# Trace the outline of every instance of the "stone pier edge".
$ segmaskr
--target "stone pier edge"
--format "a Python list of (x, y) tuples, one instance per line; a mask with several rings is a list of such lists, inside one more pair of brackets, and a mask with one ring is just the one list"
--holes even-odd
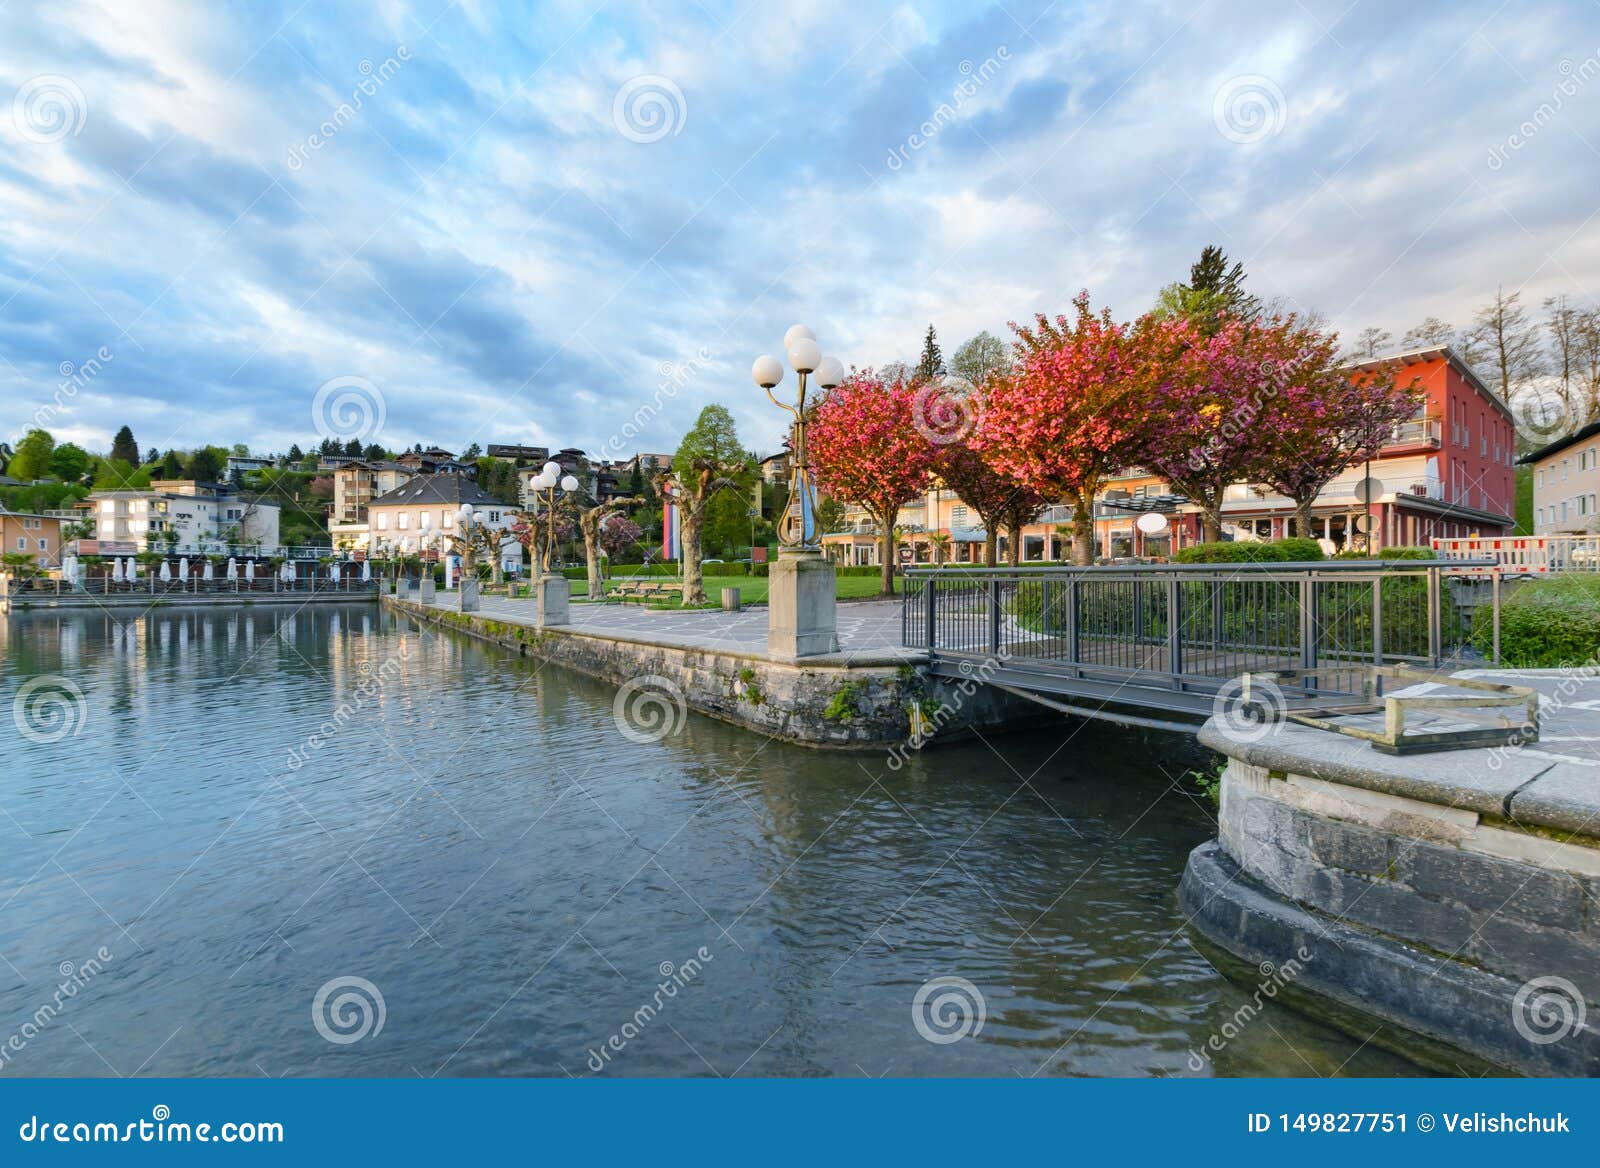
[[(974, 731), (1004, 731), (1039, 724), (1039, 708), (983, 686), (973, 686), (970, 693), (927, 675), (925, 652), (900, 649), (831, 654), (786, 663), (746, 649), (688, 646), (637, 635), (588, 632), (561, 626), (541, 628), (473, 613), (461, 613), (385, 595), (382, 606), (433, 627), (452, 630), (529, 658), (561, 666), (619, 687), (648, 675), (668, 680), (681, 694), (688, 709), (788, 743), (835, 750), (885, 751), (902, 761), (920, 748), (970, 737)], [(947, 712), (925, 743), (912, 738), (914, 712), (942, 708)]]

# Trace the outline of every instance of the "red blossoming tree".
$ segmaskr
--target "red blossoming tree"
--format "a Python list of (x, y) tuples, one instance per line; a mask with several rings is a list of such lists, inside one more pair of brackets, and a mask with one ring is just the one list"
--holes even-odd
[(985, 533), (984, 562), (988, 567), (996, 564), (997, 535), (1003, 530), (1009, 535), (1008, 558), (1012, 564), (1018, 563), (1020, 548), (1020, 527), (1033, 519), (1047, 502), (1046, 498), (1031, 487), (997, 470), (974, 448), (962, 441), (953, 441), (937, 448), (933, 472), (944, 486), (955, 493), (963, 503), (977, 513), (983, 523)]
[(887, 384), (870, 369), (853, 373), (823, 398), (808, 421), (808, 452), (818, 485), (830, 495), (862, 506), (877, 525), (881, 568), (881, 596), (893, 596), (894, 529), (901, 507), (919, 497), (926, 489), (937, 448), (917, 424), (917, 388), (903, 381)]
[(1257, 480), (1283, 429), (1299, 424), (1276, 399), (1283, 388), (1277, 371), (1285, 350), (1281, 332), (1294, 326), (1293, 317), (1254, 322), (1223, 318), (1210, 336), (1188, 319), (1148, 321), (1144, 329), (1151, 352), (1155, 402), (1143, 450), (1135, 460), (1162, 477), (1200, 508), (1204, 540), (1215, 541), (1221, 538), (1222, 505), (1227, 488), (1237, 482)]
[(1134, 464), (1148, 442), (1151, 372), (1141, 331), (1112, 320), (1108, 309), (1094, 315), (1086, 290), (1074, 298), (1075, 318), (1037, 316), (1032, 328), (1014, 325), (1017, 358), (1011, 374), (997, 378), (985, 388), (982, 415), (973, 443), (994, 469), (1031, 487), (1045, 498), (1065, 498), (1073, 504), (1073, 555), (1077, 564), (1089, 564), (1093, 556), (1093, 502), (1106, 476)]
[(1280, 350), (1270, 374), (1278, 382), (1274, 407), (1290, 424), (1266, 427), (1271, 442), (1264, 452), (1258, 479), (1294, 502), (1296, 535), (1311, 537), (1312, 505), (1328, 483), (1358, 461), (1375, 456), (1389, 438), (1394, 426), (1412, 417), (1425, 400), (1417, 379), (1401, 384), (1394, 369), (1348, 370), (1338, 356), (1338, 336), (1286, 323), (1264, 340)]

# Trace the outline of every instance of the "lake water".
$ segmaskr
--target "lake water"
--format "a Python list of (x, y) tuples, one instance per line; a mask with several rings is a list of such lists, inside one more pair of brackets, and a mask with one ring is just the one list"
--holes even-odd
[(1206, 1063), (1192, 1055), (1235, 1018), (1251, 992), (1221, 978), (1189, 942), (1174, 894), (1188, 850), (1214, 833), (1214, 815), (1150, 738), (1079, 726), (928, 751), (897, 772), (883, 755), (826, 753), (781, 745), (697, 715), (669, 716), (659, 739), (614, 716), (614, 688), (362, 607), (153, 614), (121, 622), (94, 613), (0, 618), (0, 717), (6, 736), (0, 814), (0, 1075), (695, 1075), (962, 1075), (1413, 1074), (1414, 1066), (1270, 1002)]

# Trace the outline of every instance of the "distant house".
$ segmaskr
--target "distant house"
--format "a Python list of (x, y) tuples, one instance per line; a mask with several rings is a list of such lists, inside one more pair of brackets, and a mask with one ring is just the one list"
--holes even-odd
[(416, 472), (398, 461), (384, 460), (356, 460), (334, 470), (332, 475), (334, 496), (328, 510), (328, 523), (331, 543), (334, 548), (348, 551), (368, 549), (370, 540), (368, 506), (375, 499), (392, 491), (414, 477)]
[(1533, 535), (1592, 534), (1600, 530), (1600, 440), (1600, 422), (1595, 422), (1529, 453), (1519, 461), (1533, 469)]
[(276, 465), (273, 459), (248, 456), (231, 455), (226, 460), (225, 471), (226, 476), (231, 482), (238, 483), (245, 472), (254, 470), (269, 469)]
[(506, 532), (501, 544), (502, 567), (511, 572), (521, 571), (523, 547), (510, 533), (516, 510), (487, 494), (470, 478), (453, 472), (417, 476), (367, 504), (369, 550), (376, 555), (408, 555), (447, 551), (448, 537), (460, 534), (457, 512), (464, 503), (474, 508), (474, 523)]
[(180, 554), (214, 553), (247, 550), (270, 554), (281, 547), (279, 529), (281, 506), (268, 496), (242, 491), (232, 486), (188, 480), (156, 480), (148, 490), (96, 490), (78, 505), (94, 523), (93, 550), (95, 554), (126, 555), (147, 551)]
[(548, 447), (524, 445), (490, 444), (487, 448), (486, 453), (488, 457), (517, 461), (536, 462), (542, 464), (549, 459)]
[(59, 566), (62, 546), (61, 532), (63, 521), (60, 517), (28, 513), (11, 512), (0, 506), (0, 547), (5, 553), (30, 556), (40, 569)]

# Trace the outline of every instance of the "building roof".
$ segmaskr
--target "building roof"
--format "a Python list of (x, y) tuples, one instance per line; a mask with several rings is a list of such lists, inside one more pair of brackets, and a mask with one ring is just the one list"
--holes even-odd
[(508, 505), (487, 494), (470, 478), (459, 474), (441, 473), (419, 475), (398, 487), (372, 500), (368, 505), (369, 510), (374, 507), (439, 504), (507, 507)]
[(1408, 366), (1433, 360), (1442, 359), (1452, 367), (1507, 418), (1515, 425), (1515, 418), (1508, 404), (1478, 376), (1455, 349), (1448, 345), (1436, 345), (1416, 349), (1392, 352), (1348, 363), (1343, 367), (1350, 369), (1370, 369), (1382, 366), (1397, 364)]
[(1586, 426), (1571, 434), (1556, 440), (1523, 456), (1516, 461), (1520, 464), (1531, 465), (1570, 447), (1600, 434), (1600, 420)]

